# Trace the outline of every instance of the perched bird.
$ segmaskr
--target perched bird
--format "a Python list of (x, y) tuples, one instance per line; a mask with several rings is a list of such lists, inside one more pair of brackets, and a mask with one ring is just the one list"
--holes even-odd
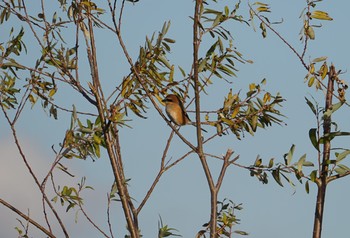
[(185, 110), (183, 104), (178, 96), (174, 94), (170, 94), (162, 101), (165, 102), (166, 107), (165, 109), (168, 116), (172, 122), (179, 126), (190, 124), (191, 124), (191, 120), (189, 119), (188, 115)]
[[(196, 124), (190, 120), (187, 113), (186, 112), (182, 102), (178, 96), (174, 94), (168, 94), (164, 100), (161, 101), (165, 102), (165, 106), (166, 105), (165, 109), (168, 116), (172, 122), (179, 126), (187, 125), (191, 125), (196, 126)], [(201, 128), (203, 131), (207, 132), (207, 131)]]

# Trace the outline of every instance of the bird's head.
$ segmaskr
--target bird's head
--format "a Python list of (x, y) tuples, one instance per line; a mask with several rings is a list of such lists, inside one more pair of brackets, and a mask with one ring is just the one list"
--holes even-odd
[(174, 103), (179, 104), (180, 102), (179, 97), (174, 94), (170, 94), (168, 95), (167, 95), (165, 99), (164, 99), (161, 101), (167, 103), (165, 104), (170, 103)]

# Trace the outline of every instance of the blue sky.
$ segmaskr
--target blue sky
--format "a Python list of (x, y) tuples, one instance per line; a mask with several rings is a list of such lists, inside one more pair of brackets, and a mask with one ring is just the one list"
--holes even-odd
[[(230, 148), (240, 155), (239, 163), (246, 165), (252, 164), (258, 154), (267, 161), (273, 157), (280, 162), (292, 144), (296, 145), (295, 160), (306, 152), (308, 160), (316, 162), (316, 154), (308, 138), (308, 131), (316, 122), (303, 97), (312, 95), (321, 99), (323, 94), (307, 87), (303, 80), (307, 73), (296, 56), (269, 30), (267, 39), (262, 39), (261, 34), (242, 24), (234, 22), (229, 27), (238, 50), (247, 58), (253, 60), (254, 64), (238, 65), (237, 78), (230, 78), (231, 85), (218, 78), (203, 98), (203, 109), (216, 109), (221, 107), (224, 96), (230, 87), (235, 92), (247, 90), (249, 83), (259, 83), (263, 78), (267, 79), (266, 89), (274, 94), (279, 91), (286, 101), (281, 109), (287, 125), (258, 130), (254, 137), (248, 134), (239, 141), (231, 134), (208, 143), (205, 150), (218, 155), (224, 154)], [(227, 173), (218, 199), (229, 198), (238, 204), (243, 203), (243, 210), (236, 213), (241, 222), (236, 229), (248, 231), (250, 238), (284, 237), (311, 237), (316, 189), (312, 184), (309, 195), (304, 192), (304, 185), (299, 184), (294, 188), (286, 184), (283, 189), (272, 180), (265, 186), (250, 176), (248, 171), (232, 166)], [(140, 215), (140, 226), (144, 237), (156, 237), (159, 214), (165, 224), (177, 229), (183, 237), (193, 237), (209, 219), (209, 193), (205, 178), (198, 158), (192, 155), (163, 175), (151, 198)], [(122, 32), (126, 46), (135, 61), (140, 45), (144, 44), (145, 36), (159, 31), (165, 21), (172, 21), (168, 36), (176, 40), (169, 58), (173, 64), (189, 69), (192, 61), (192, 32), (190, 16), (193, 11), (193, 1), (143, 0), (135, 4), (126, 3)], [(132, 116), (131, 129), (125, 127), (121, 132), (121, 141), (126, 177), (131, 178), (130, 193), (137, 202), (141, 201), (158, 172), (162, 152), (171, 130), (152, 107), (148, 111), (146, 120)], [(32, 110), (28, 106), (18, 124), (18, 132), (33, 167), (43, 177), (54, 156), (50, 147), (61, 142), (70, 122), (70, 115), (59, 111), (59, 121), (49, 118), (37, 104)], [(324, 1), (318, 4), (318, 10), (325, 10), (335, 19), (331, 22), (322, 22), (322, 28), (316, 28), (316, 40), (310, 43), (305, 59), (325, 56), (338, 68), (346, 72), (341, 77), (348, 80), (348, 60), (350, 36), (348, 26), (350, 1)], [(0, 118), (0, 146), (4, 162), (0, 169), (0, 181), (1, 197), (16, 204), (24, 211), (28, 209), (35, 218), (42, 221), (40, 197), (35, 196), (33, 183), (11, 143), (11, 133), (1, 113)], [(58, 171), (57, 178), (60, 184), (76, 184), (82, 176), (87, 176), (87, 184), (94, 187), (95, 191), (86, 191), (86, 209), (106, 231), (106, 197), (113, 179), (108, 160), (104, 155), (94, 162), (90, 161), (67, 160), (63, 162), (77, 175), (73, 180)], [(128, 66), (114, 35), (104, 30), (97, 30), (99, 64), (102, 82), (107, 92), (112, 91), (129, 70)], [(342, 237), (347, 233), (347, 216), (349, 209), (346, 205), (350, 198), (350, 193), (347, 189), (349, 180), (345, 178), (330, 185), (327, 194), (323, 238)], [(283, 1), (269, 1), (272, 12), (269, 16), (271, 21), (284, 21), (274, 28), (300, 52), (302, 48), (298, 35), (303, 23), (298, 17), (306, 4), (302, 1)], [(70, 89), (62, 88), (57, 93), (57, 104), (69, 108), (74, 103), (79, 111), (93, 109)], [(70, 212), (67, 224), (72, 237), (101, 237), (95, 230), (82, 228), (86, 222), (82, 215), (74, 225), (74, 212)], [(11, 228), (18, 225), (12, 212), (0, 206), (0, 220), (7, 220), (0, 227), (0, 237), (14, 237), (16, 232)], [(189, 150), (180, 139), (175, 138), (168, 156), (176, 159)], [(345, 108), (334, 116), (342, 130), (349, 131), (349, 110)], [(125, 224), (120, 215), (120, 208), (113, 208), (115, 230), (124, 230)], [(38, 49), (33, 41), (27, 44), (29, 54), (18, 59), (22, 62), (34, 66), (32, 46)], [(195, 142), (195, 128), (185, 127), (180, 130), (190, 141)], [(89, 80), (89, 71), (85, 62), (81, 64), (81, 77)], [(349, 138), (342, 138), (335, 141), (340, 146), (349, 147)], [(247, 1), (242, 1), (240, 13), (248, 17)], [(236, 1), (223, 1), (217, 6), (221, 10), (225, 4), (233, 8)], [(215, 161), (208, 161), (215, 174), (221, 166)], [(56, 5), (49, 2), (46, 7), (51, 11)], [(0, 27), (8, 31), (8, 24)], [(203, 42), (203, 49), (211, 43)], [(209, 129), (208, 136), (216, 131)], [(28, 40), (33, 40), (27, 30)], [(30, 10), (37, 12), (33, 4)], [(5, 41), (1, 33), (0, 42)], [(62, 214), (66, 215), (63, 207)]]

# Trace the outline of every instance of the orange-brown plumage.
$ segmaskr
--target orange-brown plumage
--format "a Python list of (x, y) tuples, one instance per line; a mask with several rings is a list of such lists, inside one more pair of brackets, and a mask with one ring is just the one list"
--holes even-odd
[(189, 119), (188, 115), (185, 110), (183, 104), (178, 96), (174, 94), (169, 94), (163, 101), (166, 105), (166, 112), (171, 121), (175, 123), (175, 124), (179, 126), (189, 124), (191, 124), (191, 120)]

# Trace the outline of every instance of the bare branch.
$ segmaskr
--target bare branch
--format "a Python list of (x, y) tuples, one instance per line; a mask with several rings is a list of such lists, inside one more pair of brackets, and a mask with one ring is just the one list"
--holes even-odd
[(89, 224), (92, 224), (104, 237), (109, 238), (109, 236), (98, 226), (96, 224), (88, 215), (84, 209), (81, 203), (79, 203), (79, 206), (86, 219), (91, 223)]
[(350, 171), (348, 171), (342, 174), (339, 174), (331, 176), (327, 178), (327, 184), (337, 179), (348, 176), (349, 174), (350, 176)]
[(49, 231), (42, 226), (34, 220), (30, 218), (30, 217), (23, 213), (19, 210), (13, 206), (2, 199), (0, 197), (0, 203), (7, 207), (13, 211), (27, 221), (33, 225), (44, 233), (49, 237), (52, 238), (56, 238), (56, 236), (54, 235)]
[(166, 146), (163, 152), (163, 155), (161, 159), (161, 164), (160, 169), (158, 173), (151, 186), (147, 192), (144, 198), (137, 209), (136, 208), (136, 213), (139, 214), (141, 210), (151, 195), (155, 187), (159, 181), (162, 175), (166, 170), (165, 165), (165, 159), (169, 148), (172, 140), (173, 139), (174, 131), (172, 131), (167, 141)]
[(219, 190), (222, 184), (223, 180), (224, 177), (227, 169), (230, 164), (231, 164), (229, 160), (233, 153), (234, 152), (230, 149), (228, 149), (225, 156), (224, 155), (222, 167), (218, 178), (216, 186), (216, 190)]
[(280, 33), (279, 33), (268, 23), (259, 15), (256, 12), (251, 6), (249, 3), (248, 5), (250, 9), (257, 18), (263, 23), (278, 37), (286, 44), (299, 59), (306, 70), (310, 69), (309, 68), (305, 62), (303, 58), (295, 49), (290, 43), (286, 41), (284, 37), (282, 37)]
[[(1, 108), (11, 128), (13, 136), (15, 143), (23, 161), (31, 176), (34, 179), (35, 183), (39, 189), (42, 194), (43, 198), (50, 208), (51, 210), (54, 214), (56, 219), (60, 225), (62, 230), (66, 237), (69, 237), (68, 233), (61, 219), (53, 206), (50, 201), (47, 197), (44, 190), (42, 190), (41, 185), (38, 179), (34, 173), (23, 151), (17, 136), (17, 132), (16, 131), (13, 123), (10, 119), (3, 105), (0, 103)], [(48, 226), (50, 227), (49, 223)]]

